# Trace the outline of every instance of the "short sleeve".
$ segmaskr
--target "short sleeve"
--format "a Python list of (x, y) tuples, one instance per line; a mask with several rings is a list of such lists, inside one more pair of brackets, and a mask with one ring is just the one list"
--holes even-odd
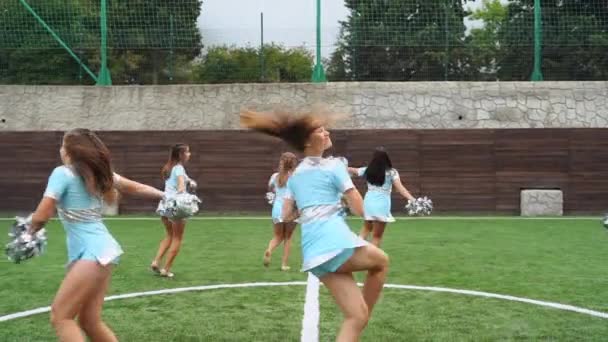
[(339, 166), (334, 168), (334, 173), (333, 171), (334, 178), (334, 184), (340, 192), (344, 192), (355, 187), (350, 176), (348, 173), (347, 168), (340, 164)]
[(345, 157), (337, 157), (336, 159), (343, 163), (347, 168), (349, 166), (349, 162), (347, 158)]
[(113, 186), (115, 189), (119, 189), (121, 180), (122, 180), (122, 176), (116, 173), (113, 173)]
[(173, 171), (175, 177), (181, 176), (185, 176), (186, 174), (184, 167), (182, 165), (178, 164), (179, 165), (174, 166)]
[(120, 183), (120, 182), (122, 178), (119, 174), (115, 173), (113, 173), (113, 182), (116, 184)]
[(268, 184), (269, 187), (275, 185), (273, 184), (275, 180), (278, 175), (278, 173), (273, 173), (270, 178)]
[(56, 200), (59, 200), (65, 192), (69, 183), (70, 177), (69, 171), (65, 167), (61, 166), (54, 169), (49, 177), (47, 187), (45, 191), (43, 196), (52, 198)]
[(285, 188), (286, 188), (284, 193), (283, 196), (284, 199), (288, 199), (292, 200), (294, 199), (293, 184), (291, 176), (288, 180)]
[(400, 177), (398, 171), (395, 169), (391, 169), (390, 173), (391, 177), (391, 180), (394, 181), (400, 179)]
[(366, 169), (366, 167), (361, 167), (357, 169), (357, 175), (360, 177), (364, 176)]

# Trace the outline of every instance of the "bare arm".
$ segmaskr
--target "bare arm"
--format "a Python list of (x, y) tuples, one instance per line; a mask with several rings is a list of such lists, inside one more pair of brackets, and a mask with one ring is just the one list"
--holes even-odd
[(177, 189), (178, 193), (182, 193), (186, 191), (185, 181), (185, 177), (183, 176), (178, 176), (177, 179)]
[(272, 192), (274, 193), (276, 192), (275, 185), (275, 180), (278, 175), (279, 174), (275, 173), (273, 174), (272, 174), (268, 182), (268, 192)]
[(56, 199), (49, 197), (43, 197), (38, 206), (36, 210), (32, 215), (32, 221), (30, 229), (30, 233), (34, 233), (41, 229), (50, 219), (54, 214), (56, 206)]
[[(129, 194), (152, 199), (162, 199), (165, 193), (151, 186), (136, 182), (121, 176), (116, 175), (115, 180), (115, 185), (116, 189), (123, 193)], [(182, 176), (182, 187), (184, 185)]]
[(282, 217), (281, 218), (283, 222), (289, 222), (294, 220), (298, 215), (294, 200), (292, 199), (285, 198), (283, 201), (282, 213)]
[(400, 179), (401, 178), (395, 178), (393, 181), (393, 185), (399, 193), (400, 194), (405, 198), (409, 200), (415, 200), (415, 199), (405, 187), (402, 183)]
[(363, 216), (363, 200), (359, 192), (356, 188), (351, 188), (344, 192), (344, 197), (345, 197), (351, 212), (355, 215), (359, 216)]

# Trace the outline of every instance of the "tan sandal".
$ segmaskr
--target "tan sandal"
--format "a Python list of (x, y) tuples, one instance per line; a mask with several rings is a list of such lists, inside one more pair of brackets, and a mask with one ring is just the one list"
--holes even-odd
[(271, 259), (271, 254), (267, 249), (264, 254), (263, 260), (263, 264), (266, 268), (267, 267), (270, 265)]
[(171, 272), (164, 269), (161, 269), (160, 271), (160, 275), (161, 277), (172, 278), (174, 277), (174, 274)]

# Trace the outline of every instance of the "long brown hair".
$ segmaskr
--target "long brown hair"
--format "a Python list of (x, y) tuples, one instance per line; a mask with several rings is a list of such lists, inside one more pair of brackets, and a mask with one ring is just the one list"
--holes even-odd
[(180, 163), (182, 154), (186, 152), (189, 148), (188, 144), (180, 143), (171, 146), (169, 158), (167, 162), (163, 167), (161, 171), (161, 178), (165, 179), (169, 178), (171, 173), (172, 168), (179, 163)]
[(286, 152), (281, 155), (279, 163), (278, 183), (279, 187), (285, 186), (289, 177), (290, 172), (294, 170), (298, 163), (297, 157), (292, 152)]
[(255, 130), (262, 133), (280, 138), (298, 151), (303, 152), (307, 141), (312, 132), (329, 122), (329, 118), (315, 113), (309, 113), (297, 114), (279, 111), (271, 112), (256, 112), (247, 110), (240, 113), (240, 120), (241, 126)]
[(111, 161), (110, 151), (97, 135), (88, 129), (79, 128), (70, 131), (65, 134), (63, 140), (63, 147), (70, 160), (70, 164), (78, 175), (83, 178), (88, 192), (92, 195), (101, 196), (108, 203), (112, 203), (116, 200), (117, 194), (114, 189), (113, 172)]

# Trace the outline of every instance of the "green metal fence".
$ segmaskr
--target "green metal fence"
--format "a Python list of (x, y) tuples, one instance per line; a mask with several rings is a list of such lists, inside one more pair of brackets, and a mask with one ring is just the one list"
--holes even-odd
[[(445, 81), (608, 80), (608, 0), (489, 0), (485, 1), (437, 0), (343, 0), (347, 15), (330, 26), (322, 25), (328, 0), (292, 0), (309, 2), (315, 12), (310, 17), (310, 34), (317, 41), (306, 46), (285, 45), (275, 41), (264, 42), (263, 19), (260, 23), (259, 38), (254, 45), (238, 46), (207, 44), (197, 22), (207, 2), (222, 0), (128, 0), (3, 0), (0, 4), (0, 84), (83, 84), (98, 85), (198, 83), (265, 82), (382, 81)], [(320, 40), (330, 29), (340, 32), (332, 39)], [(302, 13), (284, 13), (285, 17), (298, 16)], [(260, 13), (247, 14), (260, 18)]]

